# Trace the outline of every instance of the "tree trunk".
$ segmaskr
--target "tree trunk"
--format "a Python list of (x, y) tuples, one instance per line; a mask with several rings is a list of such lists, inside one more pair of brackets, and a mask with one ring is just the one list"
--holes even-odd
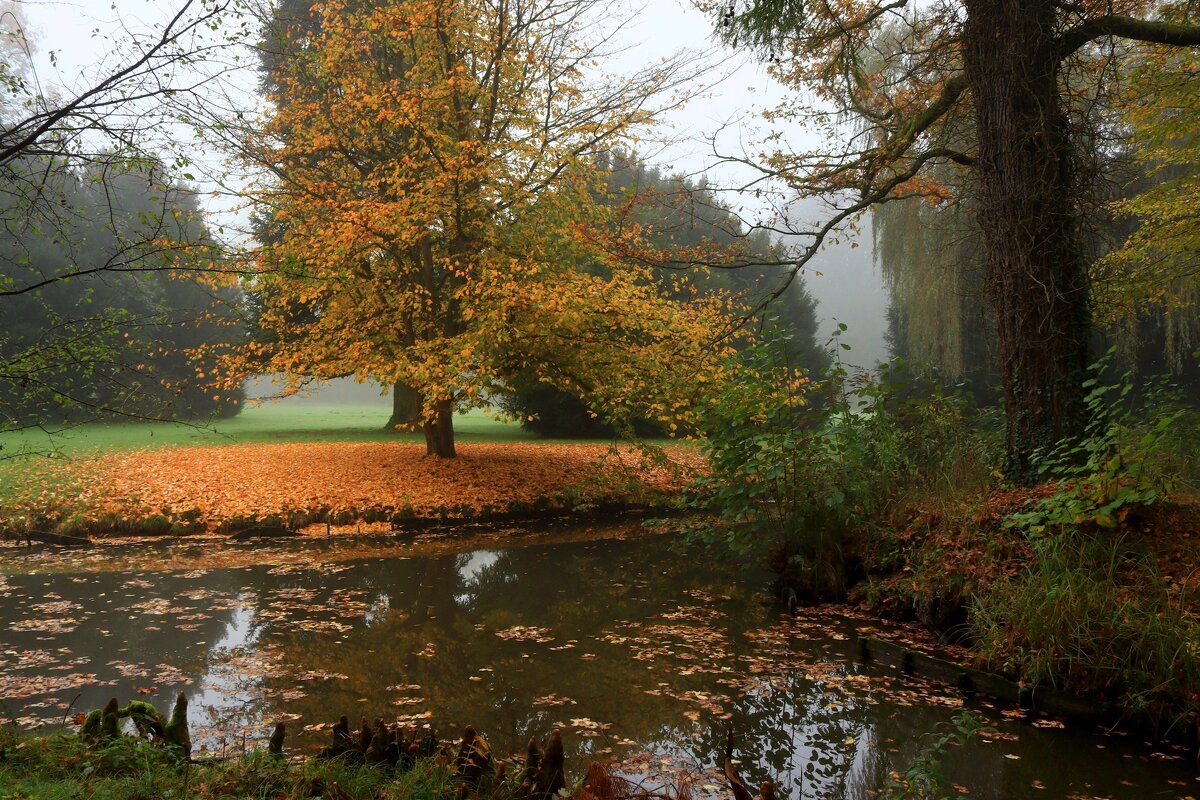
[(386, 425), (386, 430), (410, 432), (418, 430), (421, 426), (422, 416), (422, 398), (419, 391), (401, 382), (396, 382), (393, 387), (393, 410), (390, 418)]
[(453, 410), (451, 401), (445, 400), (436, 404), (433, 418), (424, 420), (422, 427), (425, 437), (427, 448), (427, 455), (445, 458), (456, 458), (453, 427)]
[(1032, 484), (1038, 480), (1038, 457), (1062, 439), (1082, 433), (1086, 419), (1083, 383), (1089, 361), (1090, 303), (1077, 209), (1080, 187), (1075, 173), (1068, 121), (1060, 100), (1059, 57), (1055, 26), (1056, 4), (1038, 0), (968, 0), (963, 44), (964, 64), (977, 120), (979, 220), (986, 249), (985, 276), (988, 298), (996, 313), (1001, 376), (1007, 422), (1005, 471), (1011, 479)]

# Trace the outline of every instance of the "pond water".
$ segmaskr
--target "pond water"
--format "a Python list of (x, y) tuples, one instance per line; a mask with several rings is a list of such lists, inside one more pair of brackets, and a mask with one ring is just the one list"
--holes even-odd
[[(327, 741), (329, 724), (340, 714), (408, 720), (451, 738), (466, 722), (478, 726), (499, 754), (523, 753), (528, 737), (562, 726), (570, 770), (579, 775), (586, 757), (616, 758), (628, 774), (659, 783), (690, 775), (696, 795), (726, 794), (716, 777), (727, 725), (735, 729), (743, 773), (752, 786), (771, 776), (787, 798), (870, 798), (892, 770), (910, 763), (922, 735), (957, 714), (964, 703), (952, 690), (856, 663), (856, 634), (907, 636), (907, 631), (828, 610), (782, 615), (761, 595), (767, 576), (689, 550), (632, 522), (405, 538), (364, 536), (249, 542), (202, 539), (124, 543), (69, 553), (0, 549), (0, 710), (23, 725), (58, 725), (74, 712), (141, 695), (165, 709), (180, 688), (189, 693), (193, 738), (211, 753), (261, 745), (274, 719), (287, 718), (294, 751), (315, 750)], [(995, 730), (947, 757), (949, 775), (977, 798), (1137, 798), (1200, 795), (1193, 765), (1177, 751), (1045, 720), (1017, 720), (984, 702), (974, 703)]]

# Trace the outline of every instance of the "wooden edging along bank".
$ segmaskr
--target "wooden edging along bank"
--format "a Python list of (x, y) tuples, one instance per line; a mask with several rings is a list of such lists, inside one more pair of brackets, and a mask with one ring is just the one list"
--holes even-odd
[(984, 694), (1026, 711), (1041, 712), (1085, 724), (1100, 726), (1110, 729), (1122, 728), (1156, 739), (1162, 739), (1185, 745), (1188, 750), (1188, 756), (1200, 766), (1200, 727), (1196, 718), (1165, 723), (1148, 715), (1122, 709), (1111, 703), (1096, 701), (1044, 686), (1027, 687), (1006, 677), (943, 659), (895, 643), (861, 635), (857, 641), (859, 661), (887, 665), (905, 674), (955, 686), (968, 697)]

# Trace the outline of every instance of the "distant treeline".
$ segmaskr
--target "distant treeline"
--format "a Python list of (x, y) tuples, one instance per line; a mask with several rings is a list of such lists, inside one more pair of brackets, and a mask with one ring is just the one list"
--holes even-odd
[(89, 420), (118, 418), (193, 419), (235, 414), (241, 393), (218, 392), (209, 387), (209, 364), (194, 355), (194, 348), (240, 335), (233, 318), (235, 290), (216, 290), (196, 279), (216, 264), (216, 252), (191, 191), (171, 181), (163, 164), (142, 161), (114, 166), (115, 159), (91, 169), (69, 169), (46, 158), (29, 158), (7, 166), (0, 180), (0, 288), (5, 294), (0, 300), (0, 429), (66, 424)]

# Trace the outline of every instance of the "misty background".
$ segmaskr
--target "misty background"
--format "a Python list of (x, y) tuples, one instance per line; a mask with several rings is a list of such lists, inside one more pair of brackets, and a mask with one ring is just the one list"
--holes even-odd
[[(637, 6), (627, 26), (619, 33), (615, 56), (603, 69), (616, 73), (629, 72), (682, 49), (699, 49), (709, 53), (712, 83), (688, 103), (669, 111), (637, 156), (664, 173), (695, 181), (704, 179), (722, 201), (730, 204), (747, 220), (770, 218), (771, 210), (755, 206), (753, 197), (733, 190), (747, 178), (736, 167), (715, 157), (715, 153), (747, 153), (745, 142), (752, 141), (761, 110), (775, 103), (785, 94), (760, 64), (714, 40), (712, 20), (688, 3), (675, 0), (654, 0)], [(177, 4), (136, 0), (31, 3), (11, 0), (0, 5), (10, 31), (17, 26), (25, 40), (11, 55), (22, 61), (31, 79), (46, 95), (75, 93), (121, 60), (121, 43), (151, 33), (177, 9)], [(817, 301), (817, 345), (825, 347), (841, 322), (848, 327), (839, 340), (852, 348), (840, 354), (848, 365), (868, 369), (888, 357), (885, 338), (888, 295), (873, 258), (869, 216), (859, 221), (857, 233), (846, 232), (809, 263), (801, 275), (808, 293)], [(235, 240), (248, 229), (247, 210), (231, 200), (240, 180), (216, 151), (182, 127), (145, 132), (157, 141), (163, 163), (184, 163), (195, 200), (214, 236)], [(240, 54), (224, 54), (220, 62), (224, 74), (212, 86), (215, 106), (244, 108), (247, 115), (260, 105), (257, 61), (248, 47)], [(311, 402), (391, 405), (379, 386), (340, 379), (285, 400), (289, 404)], [(823, 207), (820, 201), (791, 201), (784, 212), (792, 224), (819, 219)], [(246, 386), (247, 398), (268, 397), (278, 392), (267, 377)], [(817, 139), (804, 130), (789, 130), (789, 140), (796, 149), (814, 146)]]

